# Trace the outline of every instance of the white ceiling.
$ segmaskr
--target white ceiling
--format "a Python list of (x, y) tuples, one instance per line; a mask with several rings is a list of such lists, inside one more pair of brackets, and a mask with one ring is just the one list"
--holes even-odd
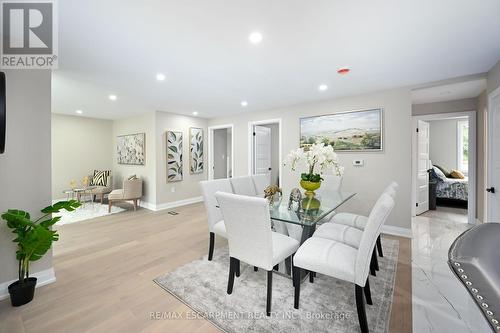
[(478, 79), (469, 81), (461, 82), (418, 89), (412, 90), (412, 100), (413, 104), (421, 104), (456, 100), (468, 98), (474, 98), (480, 95), (487, 87), (487, 83), (486, 79)]
[[(115, 119), (155, 110), (189, 114), (196, 109), (202, 118), (260, 110), (402, 86), (417, 84), (488, 71), (500, 58), (500, 0), (471, 0), (383, 0), (361, 1), (321, 0), (310, 1), (298, 0), (210, 0), (143, 1), (131, 0), (59, 0), (59, 69), (53, 73), (53, 112), (75, 114), (76, 109), (84, 110), (83, 116)], [(249, 44), (248, 35), (255, 30), (262, 32), (264, 39), (260, 45)], [(347, 76), (339, 76), (335, 71), (342, 66), (350, 66), (353, 71)], [(159, 84), (154, 77), (158, 71), (166, 74), (167, 80)], [(318, 84), (328, 84), (329, 89), (323, 93), (318, 91)], [(117, 102), (108, 101), (108, 94), (118, 94)], [(245, 99), (250, 104), (244, 110), (239, 104)]]

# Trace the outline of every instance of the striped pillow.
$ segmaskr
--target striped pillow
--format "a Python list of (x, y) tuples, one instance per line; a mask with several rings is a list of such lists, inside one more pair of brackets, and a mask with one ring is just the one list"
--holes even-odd
[(94, 170), (94, 174), (91, 181), (90, 186), (104, 186), (106, 187), (108, 185), (107, 182), (111, 172), (110, 170), (104, 171), (102, 171)]

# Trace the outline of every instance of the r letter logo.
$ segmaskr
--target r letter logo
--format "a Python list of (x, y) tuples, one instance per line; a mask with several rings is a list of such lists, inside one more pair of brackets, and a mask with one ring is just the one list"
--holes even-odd
[(57, 30), (55, 12), (55, 2), (50, 0), (34, 2), (24, 1), (13, 1), (5, 0), (1, 2), (2, 34), (2, 48), (1, 67), (7, 69), (55, 69), (57, 66)]

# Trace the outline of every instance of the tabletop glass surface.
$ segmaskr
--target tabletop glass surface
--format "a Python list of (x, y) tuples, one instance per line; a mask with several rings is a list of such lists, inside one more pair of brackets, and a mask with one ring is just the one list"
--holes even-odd
[(356, 193), (340, 191), (322, 191), (313, 197), (305, 197), (303, 193), (300, 202), (293, 202), (289, 208), (290, 191), (283, 191), (283, 195), (270, 204), (270, 211), (271, 219), (289, 223), (307, 226), (313, 225), (325, 217), (357, 194)]

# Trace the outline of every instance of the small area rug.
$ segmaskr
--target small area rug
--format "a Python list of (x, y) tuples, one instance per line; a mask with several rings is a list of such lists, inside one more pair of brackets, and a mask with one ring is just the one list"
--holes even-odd
[[(272, 306), (272, 313), (270, 317), (265, 316), (266, 294), (266, 272), (262, 270), (256, 272), (247, 264), (241, 262), (241, 276), (236, 278), (232, 295), (226, 294), (229, 260), (227, 246), (215, 250), (213, 261), (208, 261), (207, 256), (189, 263), (163, 276), (157, 278), (153, 281), (194, 310), (192, 314), (185, 314), (187, 318), (205, 318), (225, 332), (360, 332), (354, 296), (354, 285), (319, 274), (312, 285), (308, 280), (301, 283), (300, 310), (293, 309), (293, 296), (294, 292), (291, 279), (277, 274), (273, 275)], [(395, 240), (383, 239), (384, 258), (379, 258), (380, 269), (376, 277), (370, 276), (373, 305), (366, 305), (367, 316), (370, 332), (388, 332), (389, 323), (399, 248), (399, 242)]]
[(61, 216), (61, 220), (55, 224), (60, 225), (70, 224), (82, 221), (117, 213), (124, 211), (125, 209), (119, 207), (113, 206), (111, 212), (112, 213), (108, 213), (108, 205), (97, 203), (86, 203), (72, 212), (64, 211), (57, 213), (53, 214), (53, 216)]

